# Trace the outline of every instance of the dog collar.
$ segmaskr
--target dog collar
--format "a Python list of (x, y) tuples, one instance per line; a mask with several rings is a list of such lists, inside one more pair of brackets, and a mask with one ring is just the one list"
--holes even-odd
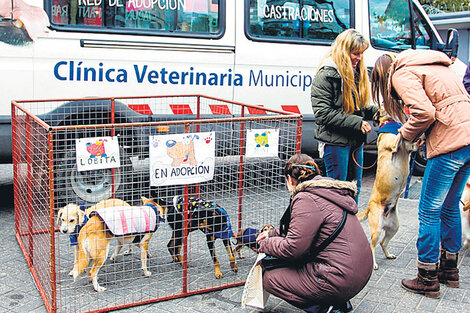
[(149, 203), (149, 204), (144, 205), (147, 206), (153, 209), (155, 213), (158, 218), (159, 221), (164, 222), (165, 222), (165, 219), (161, 217), (160, 218), (160, 214), (159, 212), (154, 204)]
[(86, 214), (84, 217), (84, 222), (80, 225), (76, 225), (73, 233), (71, 234), (69, 234), (70, 241), (70, 245), (73, 246), (78, 245), (78, 236), (80, 231), (87, 222), (88, 221), (88, 217)]
[(398, 135), (398, 128), (399, 130), (402, 126), (402, 124), (398, 122), (394, 121), (388, 121), (383, 124), (382, 124), (377, 132), (378, 134), (383, 133), (391, 133), (397, 135)]

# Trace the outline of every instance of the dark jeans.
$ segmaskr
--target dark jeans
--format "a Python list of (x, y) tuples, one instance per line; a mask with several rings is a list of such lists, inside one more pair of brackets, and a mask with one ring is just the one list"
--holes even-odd
[(452, 152), (444, 154), (428, 159), (423, 179), (420, 200), (418, 208), (419, 230), (417, 244), (418, 254), (418, 258), (421, 262), (428, 263), (436, 263), (439, 259), (439, 251), (440, 247), (451, 252), (457, 252), (461, 247), (462, 240), (461, 219), (459, 203), (462, 194), (467, 180), (470, 174), (470, 145)]
[[(323, 157), (326, 169), (326, 176), (336, 179), (346, 181), (356, 181), (357, 187), (357, 195), (355, 199), (357, 204), (362, 182), (363, 168), (362, 170), (363, 162), (363, 146), (356, 148), (348, 146), (342, 146), (325, 144)], [(353, 159), (353, 154), (356, 161), (355, 163)]]

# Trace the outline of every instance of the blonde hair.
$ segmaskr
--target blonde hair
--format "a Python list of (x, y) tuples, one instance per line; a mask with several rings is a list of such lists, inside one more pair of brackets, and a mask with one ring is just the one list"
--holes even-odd
[(380, 106), (380, 98), (382, 98), (384, 110), (394, 119), (403, 123), (406, 121), (406, 117), (401, 100), (393, 88), (391, 81), (390, 72), (393, 64), (396, 58), (396, 54), (388, 53), (381, 56), (377, 59), (371, 74), (371, 81), (373, 101)]
[(370, 100), (370, 84), (366, 66), (362, 59), (357, 66), (359, 77), (358, 87), (356, 85), (354, 71), (351, 61), (350, 54), (357, 52), (362, 53), (369, 47), (369, 43), (364, 37), (364, 36), (354, 29), (348, 29), (339, 34), (333, 43), (330, 50), (327, 54), (324, 59), (331, 57), (336, 65), (343, 80), (343, 108), (344, 112), (350, 114), (354, 113), (356, 107), (359, 109), (369, 106)]

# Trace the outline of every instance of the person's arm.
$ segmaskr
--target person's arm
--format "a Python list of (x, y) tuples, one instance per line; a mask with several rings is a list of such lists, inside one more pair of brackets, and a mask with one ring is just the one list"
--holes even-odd
[(463, 79), (463, 83), (468, 93), (470, 94), (470, 62), (469, 62)]
[(363, 114), (365, 120), (373, 120), (374, 116), (378, 111), (378, 107), (375, 105), (371, 105), (367, 107), (366, 107), (361, 110)]
[(291, 259), (297, 259), (309, 252), (313, 239), (319, 230), (323, 220), (321, 212), (311, 197), (308, 196), (304, 197), (300, 197), (294, 201), (289, 228), (287, 235), (284, 237), (275, 236), (266, 238), (260, 242), (260, 247), (259, 251), (275, 257)]
[(392, 79), (392, 83), (397, 93), (405, 104), (408, 105), (410, 113), (409, 118), (399, 131), (404, 139), (413, 142), (417, 140), (421, 134), (429, 128), (435, 120), (435, 116), (436, 110), (423, 88), (423, 84), (421, 78), (414, 73), (405, 69), (403, 69), (394, 73)]
[(340, 79), (336, 79), (327, 75), (327, 70), (321, 69), (317, 74), (312, 85), (311, 94), (311, 100), (315, 118), (315, 123), (328, 126), (334, 128), (353, 129), (357, 131), (361, 131), (362, 121), (362, 117), (351, 114), (344, 113), (341, 107), (335, 107), (335, 89), (340, 88), (341, 81)]

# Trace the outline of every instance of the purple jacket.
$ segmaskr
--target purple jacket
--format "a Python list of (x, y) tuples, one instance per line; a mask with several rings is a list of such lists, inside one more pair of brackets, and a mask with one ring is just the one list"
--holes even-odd
[(463, 83), (468, 93), (470, 94), (470, 62), (469, 62), (463, 79)]
[[(371, 249), (368, 240), (360, 223), (355, 215), (358, 209), (354, 199), (357, 189), (355, 182), (340, 181), (318, 176), (311, 180), (303, 182), (297, 186), (293, 193), (290, 207), (291, 211), (291, 216), (289, 228), (285, 237), (281, 236), (279, 228), (269, 232), (269, 237), (261, 242), (259, 251), (276, 257), (290, 259), (293, 263), (300, 261), (301, 265), (290, 268), (279, 268), (265, 271), (263, 275), (263, 287), (270, 293), (283, 299), (300, 308), (309, 306), (313, 303), (343, 301), (350, 299), (356, 295), (367, 283), (371, 275), (373, 266)], [(300, 260), (306, 257), (311, 245), (317, 247), (334, 231), (342, 218), (343, 209), (349, 213), (344, 227), (337, 237), (324, 250), (319, 253), (313, 262), (303, 263)]]

